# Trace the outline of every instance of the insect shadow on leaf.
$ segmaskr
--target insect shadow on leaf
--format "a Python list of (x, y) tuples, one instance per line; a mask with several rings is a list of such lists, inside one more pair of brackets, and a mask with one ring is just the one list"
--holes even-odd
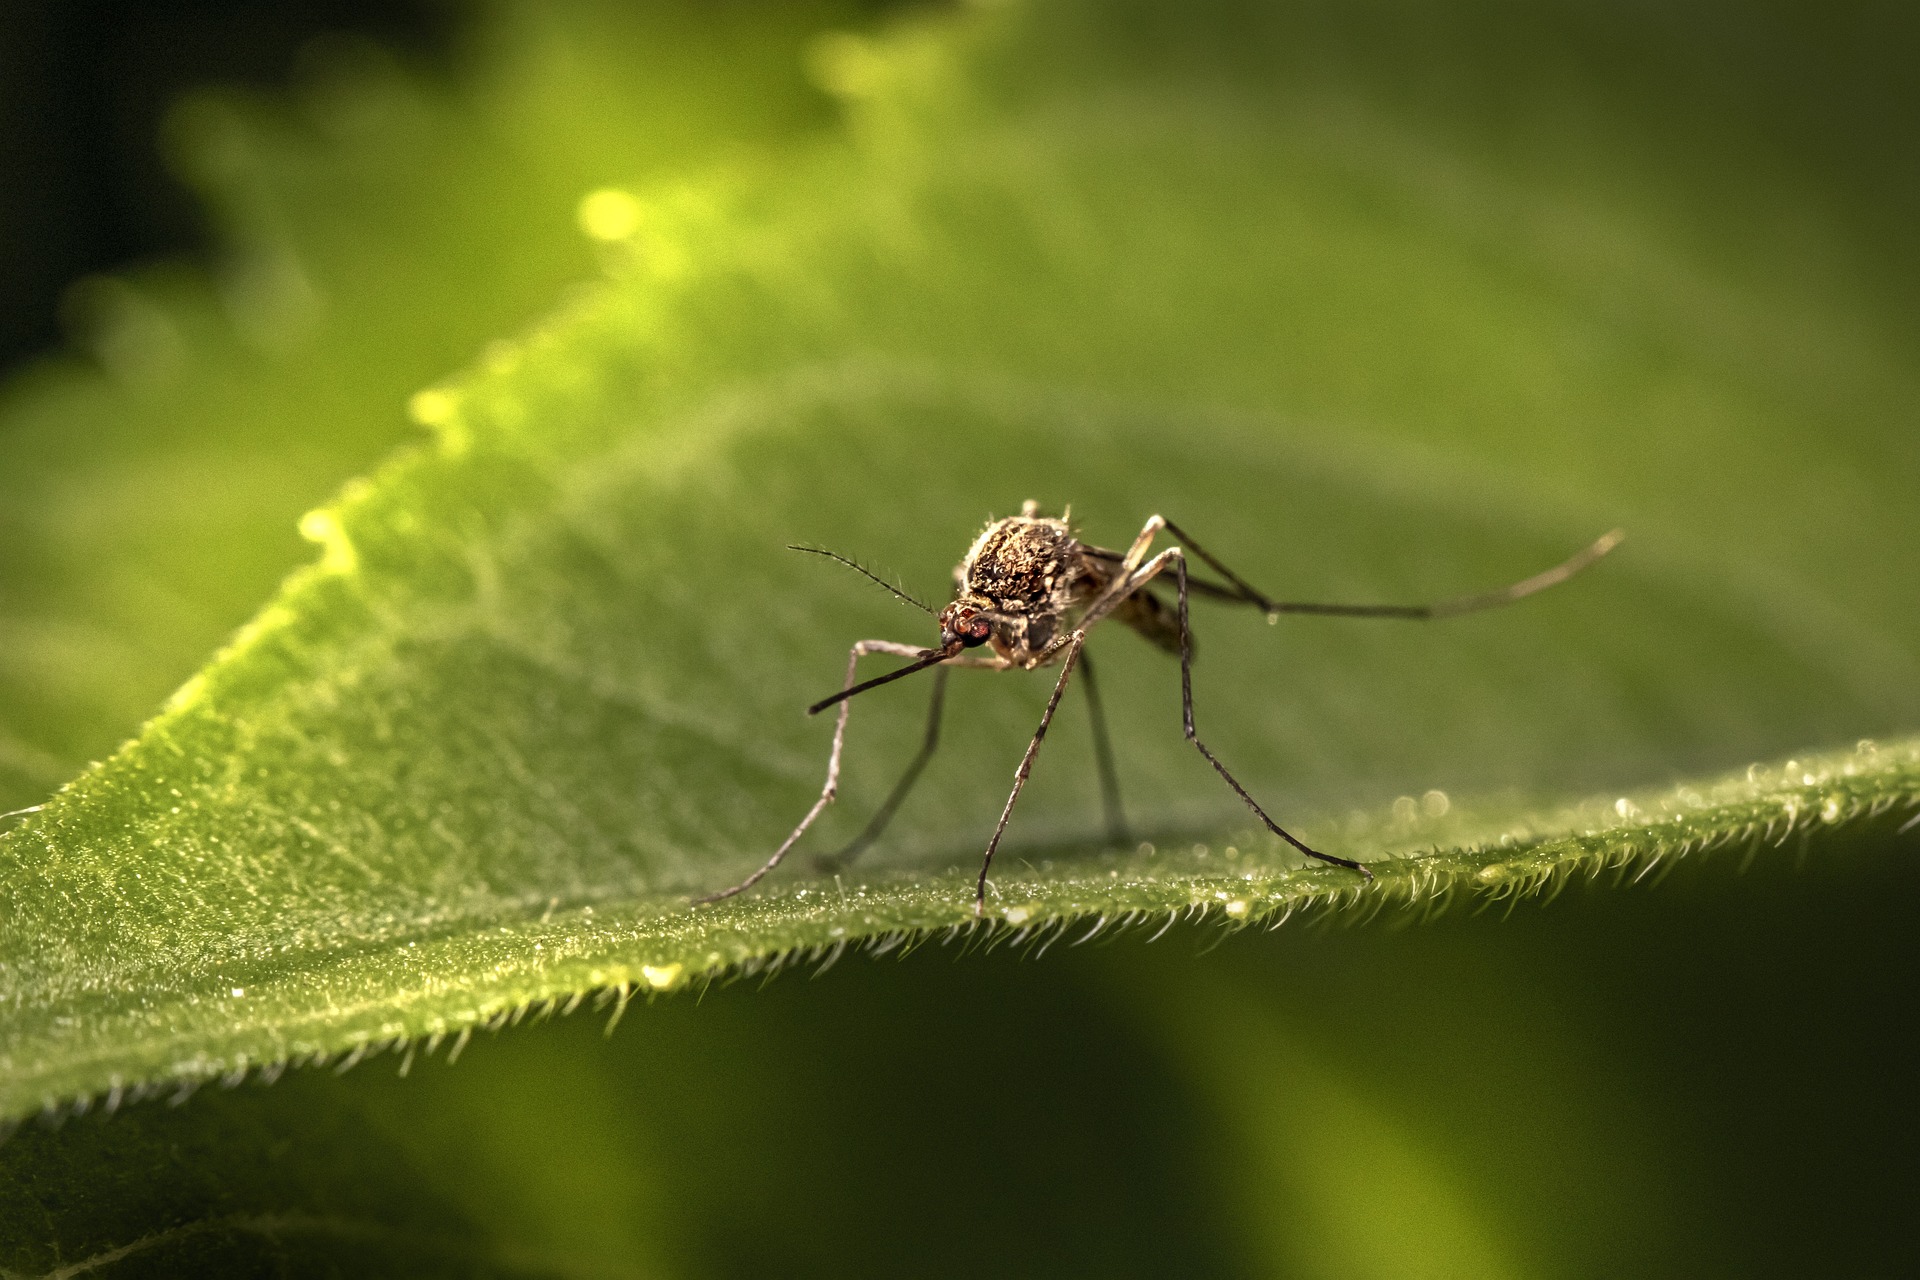
[[(838, 853), (820, 861), (824, 870), (843, 868), (880, 837), (938, 747), (948, 669), (1027, 670), (1058, 664), (1061, 672), (1015, 775), (1014, 783), (985, 851), (974, 894), (974, 914), (982, 915), (993, 858), (1068, 684), (1078, 670), (1087, 692), (1109, 836), (1116, 844), (1128, 842), (1109, 737), (1091, 659), (1083, 650), (1089, 631), (1111, 617), (1180, 658), (1184, 736), (1270, 831), (1308, 857), (1354, 871), (1370, 884), (1374, 875), (1365, 864), (1314, 849), (1277, 824), (1199, 737), (1195, 727), (1191, 680), (1194, 642), (1188, 617), (1191, 595), (1259, 608), (1272, 621), (1284, 614), (1416, 620), (1440, 619), (1501, 607), (1561, 583), (1605, 556), (1625, 538), (1614, 529), (1555, 567), (1496, 590), (1420, 605), (1314, 603), (1272, 600), (1227, 567), (1177, 525), (1158, 514), (1149, 517), (1125, 554), (1082, 542), (1073, 535), (1070, 507), (1061, 517), (1043, 516), (1030, 499), (1019, 516), (990, 521), (955, 570), (956, 594), (939, 612), (850, 559), (814, 546), (790, 548), (835, 559), (937, 619), (942, 632), (937, 647), (927, 648), (884, 640), (860, 640), (850, 648), (842, 689), (807, 708), (811, 715), (839, 706), (824, 788), (811, 808), (762, 866), (728, 889), (693, 899), (697, 906), (737, 896), (773, 871), (836, 796), (851, 698), (926, 669), (936, 672), (922, 747), (863, 831)], [(856, 684), (859, 659), (876, 653), (912, 660), (892, 671)], [(1177, 596), (1171, 608), (1148, 587), (1170, 571)], [(1226, 580), (1218, 583), (1189, 574), (1189, 553)], [(1181, 542), (1148, 558), (1154, 542), (1164, 531)]]

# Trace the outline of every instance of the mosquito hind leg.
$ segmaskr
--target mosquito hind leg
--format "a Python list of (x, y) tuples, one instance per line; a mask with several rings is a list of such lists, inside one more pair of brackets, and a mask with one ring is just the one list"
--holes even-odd
[(843, 869), (881, 837), (898, 809), (912, 790), (939, 744), (948, 666), (942, 665), (934, 668), (934, 681), (923, 740), (920, 749), (883, 803), (859, 835), (837, 852), (818, 857), (814, 864), (822, 873), (832, 874)]
[(1191, 552), (1229, 581), (1230, 588), (1197, 579), (1190, 584), (1195, 592), (1215, 598), (1255, 605), (1274, 622), (1282, 613), (1340, 617), (1428, 620), (1448, 618), (1509, 605), (1569, 580), (1610, 553), (1626, 536), (1623, 530), (1613, 529), (1556, 566), (1505, 587), (1425, 604), (1352, 604), (1275, 600), (1263, 594), (1221, 562), (1172, 521), (1160, 520), (1165, 530), (1179, 540), (1184, 551)]

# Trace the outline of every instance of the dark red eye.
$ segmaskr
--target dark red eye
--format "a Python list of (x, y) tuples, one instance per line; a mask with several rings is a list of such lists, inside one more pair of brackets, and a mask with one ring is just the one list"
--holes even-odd
[(962, 643), (967, 647), (977, 647), (987, 641), (991, 633), (991, 624), (988, 618), (976, 615), (965, 622), (961, 634)]

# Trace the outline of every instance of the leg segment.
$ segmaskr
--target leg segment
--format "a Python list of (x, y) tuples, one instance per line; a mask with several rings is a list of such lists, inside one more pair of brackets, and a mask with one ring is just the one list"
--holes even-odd
[(1500, 607), (1564, 582), (1606, 555), (1626, 537), (1623, 530), (1610, 531), (1560, 564), (1524, 580), (1496, 590), (1419, 605), (1357, 605), (1271, 600), (1233, 572), (1169, 520), (1160, 523), (1189, 550), (1230, 582), (1231, 588), (1195, 580), (1191, 585), (1195, 591), (1216, 598), (1253, 604), (1273, 619), (1285, 613), (1331, 616), (1390, 618), (1420, 620), (1444, 618)]
[(1360, 872), (1370, 883), (1373, 879), (1373, 873), (1361, 863), (1320, 852), (1310, 847), (1279, 826), (1259, 805), (1196, 735), (1191, 690), (1191, 634), (1188, 613), (1189, 598), (1185, 557), (1179, 548), (1172, 548), (1156, 560), (1171, 559), (1176, 571), (1177, 607), (1181, 637), (1181, 654), (1183, 729), (1186, 736), (1234, 791), (1272, 832), (1307, 856)]
[(1080, 660), (1092, 727), (1095, 755), (1100, 778), (1104, 813), (1109, 841), (1116, 846), (1124, 846), (1132, 842), (1121, 804), (1120, 792), (1110, 739), (1096, 680), (1093, 661), (1090, 654), (1082, 651)]
[(1155, 514), (1148, 519), (1126, 554), (1122, 562), (1122, 575), (1130, 575), (1140, 567), (1154, 539), (1161, 530), (1167, 527), (1167, 523), (1162, 516)]
[(820, 857), (815, 863), (821, 871), (831, 874), (847, 866), (881, 836), (899, 807), (912, 789), (938, 746), (948, 671), (948, 665), (934, 667), (934, 682), (923, 741), (919, 751), (895, 785), (893, 789), (862, 832), (838, 852)]
[[(1188, 612), (1189, 595), (1185, 556), (1179, 547), (1168, 549), (1132, 573), (1095, 608), (1109, 611), (1128, 594), (1143, 587), (1169, 565), (1174, 568), (1177, 585), (1177, 607), (1181, 644), (1183, 733), (1229, 786), (1259, 818), (1268, 829), (1304, 854), (1318, 860), (1358, 871), (1371, 882), (1373, 873), (1363, 864), (1315, 850), (1278, 825), (1238, 782), (1224, 765), (1198, 737), (1195, 726), (1191, 688), (1192, 641)], [(1096, 620), (1091, 612), (1082, 627)]]
[[(736, 885), (721, 891), (695, 898), (694, 905), (714, 902), (734, 896), (749, 888), (776, 868), (789, 851), (836, 796), (844, 739), (851, 703), (842, 700), (839, 707), (825, 784), (818, 799), (796, 827), (765, 864)], [(859, 658), (874, 653), (884, 653), (911, 658), (918, 658), (924, 651), (918, 647), (881, 640), (862, 640), (851, 647), (843, 688), (852, 688)]]
[(1051, 695), (1038, 728), (1027, 749), (1017, 770), (1013, 787), (985, 853), (976, 888), (975, 915), (983, 915), (987, 878), (994, 855), (1018, 798), (1024, 786), (1062, 696), (1075, 668), (1086, 634), (1084, 628), (1073, 632), (1063, 647), (1066, 653), (1061, 674)]

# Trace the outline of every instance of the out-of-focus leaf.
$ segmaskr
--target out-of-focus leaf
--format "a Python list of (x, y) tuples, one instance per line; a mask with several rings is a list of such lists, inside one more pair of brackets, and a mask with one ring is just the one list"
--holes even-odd
[(71, 310), (89, 355), (50, 359), (6, 387), (0, 413), (0, 810), (34, 803), (129, 737), (307, 554), (295, 529), (299, 516), (418, 433), (404, 412), (410, 394), (551, 307), (562, 289), (595, 271), (594, 249), (575, 226), (581, 194), (616, 179), (742, 162), (829, 122), (831, 104), (805, 81), (799, 54), (811, 32), (854, 16), (848, 5), (646, 6), (636, 10), (589, 3), (503, 3), (477, 17), (457, 82), (436, 85), (405, 74), (378, 50), (335, 39), (313, 49), (299, 91), (281, 105), (212, 89), (179, 105), (165, 139), (176, 168), (207, 200), (227, 247), (210, 274), (168, 265), (77, 285)]
[(739, 984), (631, 1010), (611, 1036), (589, 1011), (476, 1036), (461, 1055), (374, 1055), (344, 1074), (322, 1068), (69, 1118), (57, 1128), (28, 1121), (0, 1147), (0, 1233), (15, 1271), (37, 1273), (113, 1254), (134, 1275), (282, 1267), (363, 1274), (780, 1275), (945, 1275), (1074, 1273), (1313, 1276), (1385, 1258), (1412, 1269), (1506, 1258), (1528, 1276), (1906, 1274), (1915, 1253), (1901, 1216), (1913, 1139), (1904, 1079), (1883, 1069), (1911, 1047), (1899, 1009), (1913, 948), (1902, 919), (1920, 870), (1871, 843), (1824, 842), (1818, 863), (1763, 862), (1743, 877), (1703, 862), (1652, 886), (1575, 888), (1547, 907), (1452, 913), (1412, 929), (1290, 927), (1220, 939), (1218, 919), (1159, 939), (973, 951), (930, 945), (901, 962), (849, 957), (826, 974)]

